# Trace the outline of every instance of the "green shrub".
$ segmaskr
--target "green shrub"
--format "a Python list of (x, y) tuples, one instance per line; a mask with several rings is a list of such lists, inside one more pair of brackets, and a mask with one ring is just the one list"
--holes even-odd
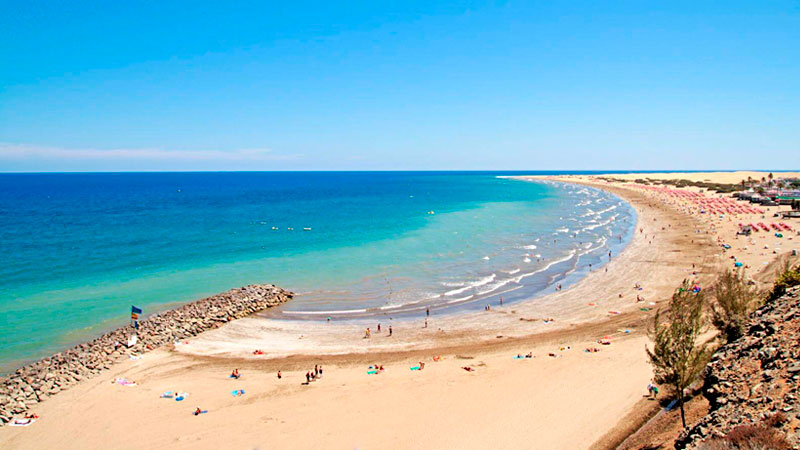
[(768, 296), (768, 300), (774, 300), (784, 295), (787, 289), (800, 284), (800, 265), (796, 266), (793, 269), (787, 261), (784, 265), (782, 270), (777, 277), (772, 290)]
[(758, 293), (755, 287), (748, 284), (744, 270), (738, 269), (734, 271), (727, 270), (719, 275), (714, 285), (715, 301), (711, 304), (712, 323), (720, 332), (727, 342), (733, 341), (741, 337), (744, 333), (749, 314), (758, 306)]

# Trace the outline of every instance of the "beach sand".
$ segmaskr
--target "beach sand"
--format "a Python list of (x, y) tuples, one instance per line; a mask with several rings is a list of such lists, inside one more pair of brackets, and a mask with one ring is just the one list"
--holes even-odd
[[(668, 297), (684, 277), (695, 277), (705, 286), (720, 268), (731, 267), (733, 254), (766, 284), (775, 267), (774, 258), (800, 246), (795, 231), (777, 239), (771, 232), (736, 239), (737, 222), (772, 222), (773, 206), (761, 217), (720, 218), (691, 212), (665, 195), (624, 183), (606, 183), (590, 177), (561, 177), (566, 181), (592, 184), (619, 194), (637, 208), (639, 231), (623, 253), (613, 258), (605, 270), (598, 270), (563, 291), (485, 312), (432, 318), (429, 328), (422, 328), (422, 320), (398, 323), (391, 338), (385, 332), (364, 340), (362, 328), (343, 324), (305, 324), (292, 331), (260, 317), (242, 319), (178, 345), (148, 353), (139, 361), (127, 361), (44, 402), (34, 409), (42, 418), (27, 428), (0, 428), (0, 448), (20, 449), (181, 448), (507, 448), (586, 449), (610, 430), (641, 401), (652, 373), (645, 356), (646, 328), (658, 304)], [(306, 387), (304, 374), (316, 364), (324, 366), (324, 377)], [(190, 392), (183, 402), (158, 397), (167, 390)], [(116, 376), (138, 382), (134, 388), (111, 384)], [(367, 375), (369, 364), (383, 364), (386, 370), (378, 375)], [(240, 380), (229, 379), (227, 375), (237, 366), (244, 375)], [(536, 358), (517, 360), (512, 356), (531, 351)], [(195, 417), (190, 413), (198, 406), (210, 412)], [(612, 345), (600, 345), (595, 341), (609, 335)], [(408, 370), (420, 361), (427, 363), (422, 371)], [(231, 396), (233, 389), (245, 389), (245, 396)], [(268, 355), (252, 356), (255, 348), (263, 349)], [(543, 324), (544, 317), (555, 317), (555, 323)], [(720, 243), (730, 243), (731, 249), (724, 253)], [(583, 349), (595, 347), (601, 351), (587, 354)], [(637, 281), (644, 287), (640, 292), (632, 287)], [(445, 360), (434, 363), (432, 356), (441, 355)], [(462, 366), (475, 367), (474, 373), (463, 370)], [(637, 304), (636, 294), (647, 299)], [(280, 381), (274, 373), (284, 371)]]

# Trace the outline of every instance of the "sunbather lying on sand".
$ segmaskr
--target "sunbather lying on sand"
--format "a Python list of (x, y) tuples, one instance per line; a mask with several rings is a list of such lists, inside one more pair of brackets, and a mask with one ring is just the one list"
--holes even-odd
[(475, 369), (471, 367), (467, 366), (462, 366), (464, 367), (460, 367), (466, 371), (470, 372), (475, 371)]

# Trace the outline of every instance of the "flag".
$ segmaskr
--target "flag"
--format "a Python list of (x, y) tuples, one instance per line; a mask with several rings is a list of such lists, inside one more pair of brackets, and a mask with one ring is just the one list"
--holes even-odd
[(132, 305), (131, 308), (132, 315), (133, 314), (141, 314), (143, 310), (137, 307)]

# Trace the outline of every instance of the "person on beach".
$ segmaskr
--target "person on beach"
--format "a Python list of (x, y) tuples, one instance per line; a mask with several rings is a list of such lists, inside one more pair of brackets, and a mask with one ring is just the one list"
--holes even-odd
[(310, 373), (311, 372), (307, 371), (306, 376), (306, 384), (310, 384), (311, 378)]
[(370, 328), (366, 328), (365, 334), (365, 338), (370, 338), (371, 333)]
[(203, 412), (201, 408), (199, 407), (197, 407), (195, 411), (194, 410), (193, 415), (198, 416)]
[(315, 377), (319, 375), (319, 370), (318, 365), (315, 365), (314, 369), (314, 373)]
[(321, 378), (323, 374), (323, 369), (321, 365), (319, 367), (319, 377)]
[(424, 322), (424, 328), (427, 328), (428, 326), (428, 319), (426, 318)]
[(377, 332), (380, 333), (381, 331), (381, 326), (379, 322), (377, 325)]
[(392, 336), (392, 327), (390, 324), (389, 329), (389, 336)]
[(281, 370), (278, 370), (277, 373), (277, 377), (279, 380), (282, 379), (282, 375)]
[(430, 311), (429, 307), (426, 307), (426, 317), (429, 317), (430, 315)]
[(501, 306), (503, 305), (503, 300), (502, 296), (501, 296), (499, 301)]
[(233, 378), (238, 379), (242, 376), (241, 375), (239, 372), (238, 368), (233, 370), (230, 376)]

